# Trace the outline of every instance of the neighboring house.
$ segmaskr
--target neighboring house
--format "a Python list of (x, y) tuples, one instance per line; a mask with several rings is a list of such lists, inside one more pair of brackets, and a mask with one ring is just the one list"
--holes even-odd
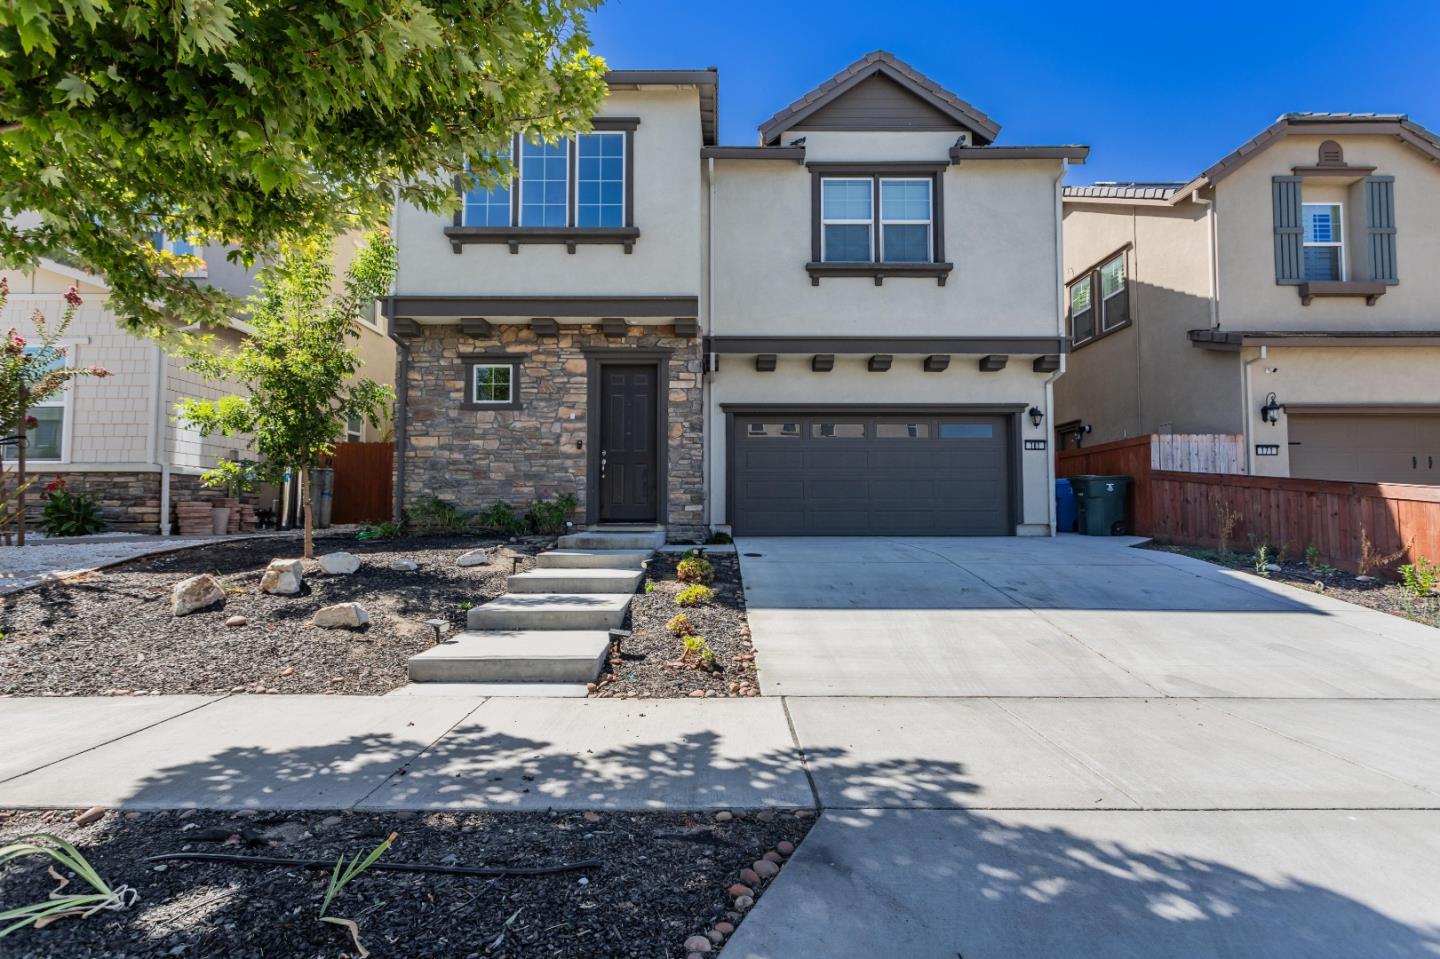
[[(176, 501), (224, 496), (200, 486), (200, 475), (224, 458), (248, 456), (243, 438), (205, 437), (173, 415), (178, 404), (186, 398), (217, 398), (237, 390), (233, 384), (203, 380), (152, 341), (126, 332), (108, 306), (109, 290), (101, 278), (55, 261), (43, 260), (34, 272), (2, 271), (11, 291), (0, 329), (14, 328), (29, 339), (34, 331), (31, 316), (38, 308), (53, 325), (64, 311), (64, 292), (74, 285), (84, 300), (60, 344), (67, 348), (67, 364), (105, 367), (110, 377), (74, 379), (59, 398), (31, 411), (41, 425), (29, 435), (27, 471), (38, 479), (31, 496), (32, 507), (39, 503), (35, 491), (57, 478), (64, 478), (70, 490), (96, 495), (109, 530), (170, 533)], [(253, 274), (225, 260), (221, 248), (192, 249), (181, 245), (180, 252), (195, 252), (206, 260), (206, 269), (195, 274), (196, 282), (211, 283), (243, 296), (253, 287)], [(393, 384), (394, 346), (373, 322), (356, 323), (362, 337), (358, 348), (367, 360), (364, 376)], [(240, 321), (214, 334), (219, 345), (238, 345), (246, 327)], [(6, 472), (15, 468), (13, 449), (2, 450)], [(377, 440), (379, 432), (362, 424), (361, 438)]]
[(887, 53), (862, 58), (762, 125), (758, 147), (715, 145), (715, 71), (620, 71), (609, 74), (610, 93), (591, 133), (554, 145), (517, 143), (519, 178), (507, 188), (469, 193), (452, 222), (403, 205), (395, 217), (401, 269), (385, 310), (402, 352), (397, 505), (431, 493), (470, 509), (573, 491), (586, 524), (662, 524), (680, 537), (725, 527), (739, 534), (1047, 534), (1052, 523), (1049, 389), (1067, 353), (1060, 273), (1060, 183), (1067, 161), (1083, 162), (1087, 148), (998, 146), (996, 122)]
[(1248, 472), (1262, 475), (1429, 484), (1440, 482), (1440, 250), (1440, 138), (1399, 114), (1288, 114), (1189, 183), (1104, 185), (1065, 188), (1065, 266), (1073, 353), (1056, 393), (1059, 442), (1064, 448), (1151, 433), (1242, 433)]

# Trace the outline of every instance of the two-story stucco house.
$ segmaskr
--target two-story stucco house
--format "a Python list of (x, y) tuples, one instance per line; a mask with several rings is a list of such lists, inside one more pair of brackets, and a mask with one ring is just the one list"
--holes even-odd
[(1072, 352), (1066, 377), (1056, 385), (1057, 419), (1062, 445), (1088, 444), (1154, 432), (1242, 434), (1248, 471), (1259, 475), (1429, 484), (1440, 483), (1440, 271), (1440, 138), (1399, 114), (1288, 114), (1188, 183), (1112, 184), (1065, 188), (1065, 263)]
[(554, 145), (516, 141), (517, 178), (506, 188), (470, 193), (452, 222), (403, 206), (395, 217), (401, 269), (385, 309), (402, 351), (399, 498), (436, 494), (469, 509), (573, 491), (586, 524), (657, 524), (680, 536), (725, 528), (737, 534), (1039, 534), (1051, 529), (1050, 390), (1068, 351), (1061, 291), (1061, 183), (1067, 163), (1084, 161), (1085, 147), (998, 146), (998, 123), (887, 53), (865, 56), (763, 123), (757, 146), (717, 146), (715, 71), (616, 71), (594, 131)]

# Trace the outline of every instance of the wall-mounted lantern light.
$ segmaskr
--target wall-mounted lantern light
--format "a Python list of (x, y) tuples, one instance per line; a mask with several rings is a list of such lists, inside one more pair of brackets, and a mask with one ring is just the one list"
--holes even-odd
[(1275, 425), (1278, 423), (1280, 412), (1284, 409), (1284, 405), (1278, 403), (1276, 394), (1272, 391), (1267, 396), (1264, 404), (1261, 406), (1259, 411), (1263, 421), (1271, 425)]
[(1029, 408), (1028, 413), (1033, 425), (1038, 428), (1042, 421), (1044, 414), (1042, 410), (1035, 406)]

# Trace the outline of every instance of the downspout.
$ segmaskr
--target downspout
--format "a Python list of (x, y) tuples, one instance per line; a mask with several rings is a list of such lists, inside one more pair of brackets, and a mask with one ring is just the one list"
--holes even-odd
[[(1064, 274), (1063, 257), (1063, 181), (1068, 171), (1068, 160), (1062, 157), (1060, 170), (1054, 182), (1055, 270), (1056, 276), (1055, 293), (1057, 328), (1057, 337), (1063, 341), (1065, 334)], [(1049, 534), (1053, 539), (1057, 534), (1056, 496), (1055, 492), (1058, 450), (1049, 449), (1046, 459), (1046, 497)], [(1044, 411), (1053, 424), (1054, 412), (1054, 383), (1066, 370), (1068, 354), (1061, 352), (1059, 369), (1047, 377), (1043, 383)], [(1049, 432), (1053, 438), (1055, 432), (1052, 425)]]
[(1261, 345), (1257, 356), (1245, 361), (1242, 366), (1242, 425), (1245, 448), (1246, 475), (1254, 475), (1253, 462), (1253, 451), (1250, 414), (1251, 408), (1251, 379), (1250, 368), (1253, 364), (1267, 359), (1268, 350), (1266, 345)]
[[(411, 360), (409, 343), (395, 334), (394, 296), (398, 282), (398, 269), (390, 284), (390, 294), (385, 300), (386, 334), (397, 346), (396, 387), (396, 404), (394, 416), (394, 478), (392, 518), (397, 524), (403, 522), (405, 479), (405, 453), (408, 443), (408, 378)], [(393, 193), (390, 215), (390, 236), (398, 255), (400, 240), (398, 233), (398, 215), (399, 193), (398, 187)]]
[[(705, 290), (706, 294), (705, 324), (701, 331), (702, 339), (701, 389), (702, 395), (702, 460), (705, 486), (703, 521), (708, 529), (713, 521), (712, 511), (714, 459), (711, 453), (713, 415), (711, 411), (712, 392), (707, 388), (709, 357), (703, 346), (714, 332), (715, 317), (714, 298), (714, 232), (715, 158), (707, 158), (706, 184), (706, 215), (707, 221), (705, 258), (706, 264)], [(727, 517), (730, 508), (727, 502)]]
[(1218, 329), (1220, 325), (1218, 309), (1218, 211), (1214, 198), (1207, 199), (1201, 197), (1198, 189), (1190, 195), (1191, 201), (1206, 206), (1207, 236), (1207, 278), (1209, 286), (1209, 316), (1211, 329)]
[(159, 533), (163, 536), (171, 536), (170, 511), (171, 479), (168, 452), (165, 445), (166, 399), (168, 380), (166, 369), (167, 356), (161, 346), (154, 344), (154, 366), (152, 387), (153, 393), (153, 403), (150, 433), (147, 442), (147, 461), (159, 467), (160, 485), (160, 512), (158, 520)]

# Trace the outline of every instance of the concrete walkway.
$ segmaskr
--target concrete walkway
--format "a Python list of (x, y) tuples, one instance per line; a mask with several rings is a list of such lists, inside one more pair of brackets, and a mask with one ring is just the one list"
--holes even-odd
[(61, 580), (145, 556), (205, 545), (230, 539), (264, 536), (294, 536), (291, 532), (244, 533), (239, 536), (169, 536), (104, 533), (91, 536), (47, 539), (28, 534), (26, 547), (0, 546), (0, 595), (5, 595), (48, 582)]
[(1382, 957), (1440, 955), (1440, 632), (1170, 554), (1129, 550), (1121, 540), (752, 540), (739, 543), (762, 679), (770, 696), (756, 700), (619, 701), (437, 695), (1, 700), (0, 806), (424, 809), (692, 809), (822, 806), (820, 823), (728, 945), (726, 957), (1149, 957)]

